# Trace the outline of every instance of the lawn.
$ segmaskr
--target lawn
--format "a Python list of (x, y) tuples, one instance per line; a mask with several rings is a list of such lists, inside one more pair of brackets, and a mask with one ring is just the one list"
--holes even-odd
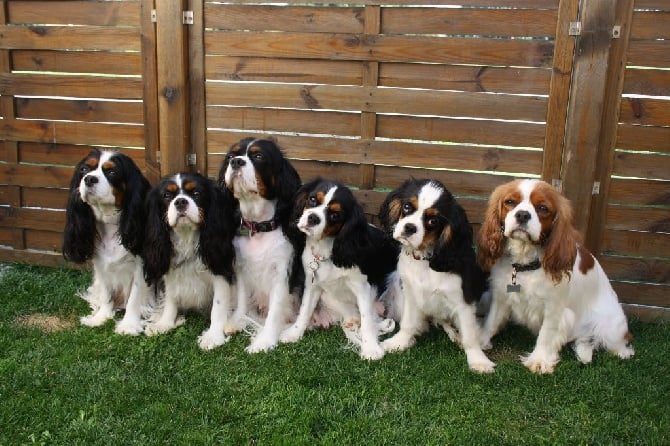
[(435, 329), (419, 339), (415, 347), (401, 354), (389, 354), (379, 362), (364, 362), (348, 347), (340, 329), (312, 331), (297, 345), (282, 345), (268, 354), (245, 354), (248, 337), (241, 334), (214, 351), (200, 352), (195, 340), (208, 321), (198, 314), (188, 314), (186, 326), (156, 338), (115, 336), (111, 322), (98, 330), (80, 326), (77, 319), (89, 311), (85, 303), (75, 295), (91, 280), (88, 272), (0, 263), (0, 445), (33, 444), (339, 444), (670, 444), (670, 324), (654, 324), (631, 321), (636, 356), (625, 362), (600, 351), (589, 366), (578, 364), (571, 350), (565, 349), (555, 373), (549, 376), (532, 375), (518, 362), (518, 355), (532, 349), (533, 339), (525, 330), (510, 325), (495, 340), (490, 356), (498, 365), (494, 375), (482, 376), (469, 372), (463, 353), (450, 343), (445, 333)]

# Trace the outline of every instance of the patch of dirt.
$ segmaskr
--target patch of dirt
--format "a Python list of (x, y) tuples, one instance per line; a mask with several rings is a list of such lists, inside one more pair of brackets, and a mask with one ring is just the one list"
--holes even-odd
[(38, 328), (45, 333), (51, 333), (63, 330), (71, 330), (75, 328), (75, 323), (69, 320), (63, 319), (56, 316), (49, 315), (38, 313), (27, 315), (21, 315), (16, 318), (16, 322), (21, 325), (33, 328)]

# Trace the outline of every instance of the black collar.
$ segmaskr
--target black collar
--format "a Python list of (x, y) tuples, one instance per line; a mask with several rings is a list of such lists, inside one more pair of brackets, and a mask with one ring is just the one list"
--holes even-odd
[(525, 264), (513, 263), (512, 266), (515, 272), (520, 272), (537, 270), (537, 269), (541, 268), (542, 265), (540, 260), (539, 259), (535, 259), (535, 260), (529, 263)]
[(275, 217), (270, 220), (259, 222), (251, 221), (241, 218), (241, 225), (248, 230), (248, 235), (252, 236), (259, 232), (269, 232), (273, 231), (279, 227), (279, 225)]

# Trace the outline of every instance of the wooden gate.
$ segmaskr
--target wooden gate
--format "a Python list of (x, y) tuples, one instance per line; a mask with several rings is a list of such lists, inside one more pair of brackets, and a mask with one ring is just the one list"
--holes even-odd
[(3, 2), (0, 36), (0, 91), (2, 158), (0, 177), (0, 259), (62, 266), (59, 251), (67, 184), (73, 164), (93, 146), (115, 147), (134, 157), (153, 181), (165, 174), (189, 168), (215, 177), (224, 153), (232, 143), (247, 135), (275, 135), (305, 180), (316, 175), (335, 177), (355, 188), (372, 221), (385, 194), (409, 176), (439, 178), (457, 195), (477, 229), (487, 198), (494, 186), (518, 176), (543, 178), (559, 187), (575, 204), (577, 224), (608, 271), (621, 298), (635, 313), (659, 315), (669, 306), (670, 246), (670, 4), (665, 0), (403, 0), (312, 3), (289, 1), (282, 6), (246, 0), (215, 2), (176, 0), (103, 1), (7, 1)]

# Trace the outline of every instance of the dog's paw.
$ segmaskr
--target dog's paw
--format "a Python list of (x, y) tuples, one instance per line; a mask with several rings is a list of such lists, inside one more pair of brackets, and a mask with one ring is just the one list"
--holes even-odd
[(495, 368), (495, 363), (488, 359), (486, 355), (479, 349), (474, 348), (466, 350), (466, 354), (467, 360), (468, 365), (471, 370), (478, 373), (487, 374), (493, 373)]
[(220, 330), (215, 330), (210, 328), (210, 329), (204, 331), (198, 338), (198, 345), (200, 349), (205, 350), (211, 350), (220, 346), (227, 342), (230, 339)]
[(383, 319), (379, 321), (377, 325), (378, 333), (381, 335), (390, 333), (394, 331), (396, 324), (394, 320), (390, 318), (386, 318), (388, 319)]
[(250, 345), (245, 348), (246, 353), (256, 353), (267, 352), (275, 348), (278, 343), (274, 340), (263, 337), (257, 336)]
[(372, 343), (368, 344), (362, 344), (361, 349), (360, 355), (362, 359), (369, 360), (378, 360), (384, 357), (385, 351), (380, 344), (376, 343)]
[(175, 324), (161, 323), (151, 323), (145, 327), (144, 331), (147, 336), (154, 336), (165, 333), (177, 327)]
[(139, 321), (128, 321), (124, 319), (120, 321), (116, 324), (115, 331), (116, 334), (135, 336), (142, 334), (144, 330), (143, 324)]
[(384, 340), (381, 344), (381, 346), (385, 352), (403, 351), (412, 346), (414, 342), (414, 338), (405, 336), (401, 333), (399, 333), (394, 336), (388, 339)]
[(285, 343), (294, 343), (298, 341), (302, 338), (302, 331), (293, 325), (283, 331), (280, 335), (280, 342)]
[(85, 326), (92, 327), (97, 327), (102, 325), (109, 320), (113, 318), (113, 313), (109, 313), (102, 311), (97, 312), (80, 318), (80, 323)]
[(238, 320), (234, 319), (229, 319), (224, 326), (223, 332), (228, 336), (233, 335), (243, 330), (244, 330), (245, 326)]
[(531, 372), (541, 374), (552, 374), (556, 365), (559, 361), (558, 355), (552, 355), (545, 357), (533, 353), (527, 357), (521, 357), (522, 362)]

